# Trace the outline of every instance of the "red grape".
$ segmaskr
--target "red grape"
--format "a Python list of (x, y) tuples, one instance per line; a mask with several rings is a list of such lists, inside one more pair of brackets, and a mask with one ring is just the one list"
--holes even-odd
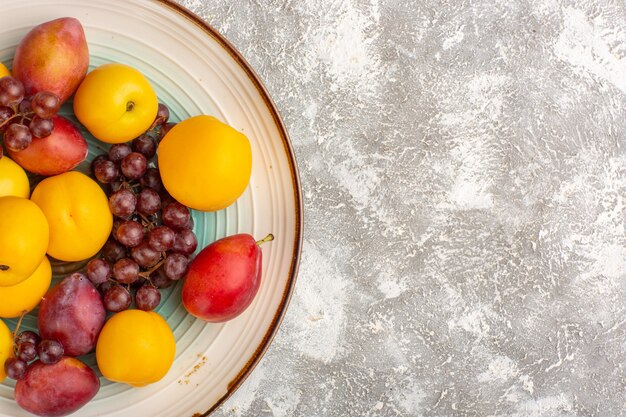
[(31, 144), (32, 140), (32, 135), (28, 127), (22, 124), (15, 123), (8, 126), (4, 135), (4, 143), (7, 147), (9, 149), (13, 151), (20, 151), (25, 149)]
[(120, 243), (110, 238), (105, 244), (102, 249), (102, 255), (106, 261), (114, 263), (126, 256), (126, 248)]
[(140, 180), (140, 184), (145, 188), (150, 188), (158, 192), (162, 190), (163, 186), (161, 180), (159, 170), (156, 168), (148, 168), (143, 176)]
[(104, 260), (98, 258), (94, 258), (87, 263), (86, 270), (86, 274), (88, 278), (93, 284), (97, 285), (105, 282), (112, 277), (112, 272), (110, 264)]
[(114, 285), (105, 292), (103, 303), (106, 309), (111, 312), (119, 312), (125, 310), (129, 308), (132, 302), (132, 298), (130, 293), (127, 289), (120, 285)]
[(137, 204), (137, 199), (134, 193), (126, 189), (122, 189), (113, 193), (109, 198), (109, 207), (113, 215), (120, 218), (127, 219), (135, 212)]
[(61, 103), (59, 97), (53, 93), (49, 92), (41, 91), (34, 95), (31, 101), (31, 107), (33, 112), (38, 116), (45, 119), (52, 118), (58, 111), (60, 107)]
[(131, 255), (134, 261), (140, 266), (144, 268), (149, 268), (157, 264), (161, 257), (161, 253), (151, 248), (146, 241), (131, 249)]
[(154, 122), (155, 127), (156, 126), (160, 126), (164, 124), (168, 121), (170, 114), (169, 110), (167, 106), (159, 102), (158, 107), (157, 115)]
[(166, 258), (163, 264), (163, 268), (166, 276), (170, 279), (175, 280), (179, 280), (184, 276), (187, 271), (188, 262), (189, 262), (187, 257), (179, 253), (168, 253)]
[(135, 301), (138, 309), (146, 311), (151, 311), (155, 309), (159, 304), (161, 300), (161, 294), (159, 290), (155, 287), (151, 285), (144, 285), (138, 289), (135, 297)]
[[(15, 113), (13, 109), (10, 107), (4, 106), (0, 106), (0, 125), (4, 123), (12, 117), (13, 117)], [(5, 125), (2, 127), (3, 131), (6, 126), (7, 125)]]
[(22, 331), (15, 339), (15, 344), (18, 345), (24, 343), (32, 343), (36, 345), (40, 342), (40, 338), (38, 334), (32, 331)]
[(162, 266), (158, 270), (153, 272), (150, 276), (151, 281), (157, 288), (162, 289), (169, 288), (175, 281), (168, 278), (165, 274)]
[(176, 233), (170, 228), (166, 226), (158, 226), (150, 231), (148, 235), (148, 243), (151, 248), (157, 251), (162, 252), (170, 250), (174, 245), (176, 237)]
[(118, 180), (112, 182), (106, 185), (108, 185), (108, 186), (106, 190), (108, 194), (110, 194), (123, 189), (128, 189), (125, 182), (124, 181), (120, 181), (118, 177)]
[(54, 128), (54, 123), (52, 119), (48, 119), (42, 118), (38, 116), (34, 116), (29, 124), (29, 128), (32, 135), (37, 138), (44, 138), (48, 136), (53, 132)]
[(21, 102), (24, 97), (25, 92), (23, 84), (15, 78), (10, 76), (7, 76), (0, 78), (0, 105), (5, 106), (10, 106), (15, 105)]
[(94, 165), (94, 175), (99, 182), (104, 183), (110, 183), (116, 180), (119, 174), (119, 172), (116, 164), (109, 160), (104, 160), (99, 163)]
[(114, 162), (118, 163), (133, 151), (131, 148), (126, 142), (121, 144), (115, 144), (111, 146), (108, 152), (109, 159)]
[(177, 124), (175, 123), (170, 123), (163, 124), (159, 131), (159, 141), (162, 140), (169, 131), (172, 128)]
[(138, 179), (144, 175), (147, 169), (147, 161), (145, 156), (140, 153), (136, 152), (132, 152), (121, 160), (120, 167), (123, 174), (127, 179), (131, 180)]
[(17, 345), (17, 357), (22, 360), (28, 363), (32, 361), (36, 358), (37, 354), (37, 349), (35, 344), (30, 342), (25, 342)]
[(156, 153), (157, 149), (157, 145), (155, 140), (151, 136), (144, 134), (137, 138), (132, 141), (132, 147), (133, 151), (137, 152), (142, 154), (148, 159), (152, 158)]
[(145, 188), (141, 190), (137, 199), (137, 211), (141, 214), (149, 216), (158, 212), (161, 205), (161, 201), (158, 193), (154, 190), (150, 188)]
[(189, 221), (190, 213), (189, 209), (185, 206), (178, 202), (174, 201), (163, 208), (162, 213), (162, 219), (164, 224), (174, 229), (178, 229), (186, 227)]
[(30, 98), (24, 98), (20, 103), (18, 107), (18, 112), (21, 113), (31, 113), (32, 111), (32, 107), (31, 103), (32, 97)]
[(195, 252), (198, 242), (195, 234), (192, 230), (188, 229), (181, 229), (176, 233), (175, 242), (171, 251), (181, 253), (185, 255), (190, 255)]
[(98, 286), (98, 289), (102, 295), (103, 296), (112, 286), (117, 285), (116, 281), (112, 280), (109, 280), (103, 283)]
[(112, 235), (116, 240), (117, 238), (117, 231), (119, 227), (123, 222), (127, 220), (128, 219), (122, 219), (114, 217), (113, 222), (111, 233), (111, 237)]
[(28, 369), (28, 364), (24, 361), (18, 358), (13, 357), (5, 360), (4, 366), (5, 374), (10, 378), (15, 380), (19, 380), (25, 377), (26, 373)]
[(96, 166), (101, 163), (109, 160), (106, 155), (97, 155), (93, 160), (90, 165), (92, 174), (94, 174)]
[(139, 272), (139, 266), (134, 260), (127, 258), (123, 258), (116, 262), (113, 267), (113, 274), (117, 281), (124, 284), (131, 284), (137, 280)]
[(117, 240), (125, 246), (130, 248), (134, 247), (138, 245), (143, 241), (144, 237), (144, 229), (142, 225), (135, 221), (125, 221), (117, 228), (116, 232), (116, 236)]
[(176, 202), (176, 200), (168, 193), (166, 189), (163, 188), (160, 192), (161, 204), (161, 208), (162, 210), (166, 207), (171, 203)]
[(40, 361), (45, 364), (50, 365), (54, 364), (60, 361), (64, 354), (64, 349), (63, 345), (59, 342), (55, 340), (46, 339), (41, 342), (38, 347), (38, 352)]

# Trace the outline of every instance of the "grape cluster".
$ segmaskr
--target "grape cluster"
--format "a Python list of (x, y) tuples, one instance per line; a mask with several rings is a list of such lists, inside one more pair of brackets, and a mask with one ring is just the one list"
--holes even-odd
[(4, 369), (7, 376), (16, 380), (22, 379), (26, 374), (29, 364), (34, 361), (38, 356), (40, 362), (47, 364), (53, 364), (58, 362), (62, 359), (64, 352), (63, 344), (55, 340), (47, 339), (41, 340), (40, 336), (36, 333), (32, 331), (23, 331), (14, 339), (14, 356), (6, 360), (4, 364)]
[[(33, 137), (38, 138), (44, 138), (50, 135), (54, 128), (53, 118), (57, 113), (61, 104), (59, 97), (50, 92), (41, 91), (30, 97), (26, 97), (24, 86), (18, 79), (10, 76), (0, 77), (0, 130), (4, 135), (4, 143), (9, 150), (17, 152), (26, 149), (32, 142)], [(0, 148), (0, 157), (2, 150)]]
[(102, 250), (100, 257), (88, 261), (86, 275), (102, 291), (105, 308), (112, 312), (124, 311), (130, 307), (134, 298), (137, 308), (148, 311), (155, 309), (161, 301), (160, 288), (167, 288), (185, 275), (190, 259), (197, 247), (197, 239), (193, 231), (193, 222), (189, 208), (174, 200), (163, 187), (159, 171), (152, 160), (156, 154), (158, 141), (173, 124), (167, 122), (170, 113), (164, 105), (160, 104), (156, 120), (150, 130), (128, 143), (112, 145), (107, 154), (97, 156), (92, 163), (92, 172), (96, 179), (107, 186), (110, 209), (115, 218), (111, 235)]

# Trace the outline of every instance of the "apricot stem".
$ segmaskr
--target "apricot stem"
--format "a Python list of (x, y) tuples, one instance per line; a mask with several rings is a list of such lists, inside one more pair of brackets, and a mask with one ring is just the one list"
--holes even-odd
[(6, 271), (10, 269), (10, 267), (6, 265), (0, 265), (0, 271)]
[(135, 105), (136, 104), (132, 101), (128, 101), (126, 107), (126, 111), (129, 112), (133, 110)]
[(274, 239), (274, 235), (270, 233), (264, 238), (256, 242), (256, 244), (260, 246), (261, 245), (267, 242), (273, 241)]

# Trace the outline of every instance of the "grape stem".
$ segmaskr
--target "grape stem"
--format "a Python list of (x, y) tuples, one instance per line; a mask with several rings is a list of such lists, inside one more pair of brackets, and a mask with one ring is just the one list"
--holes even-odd
[(256, 242), (256, 244), (260, 246), (261, 245), (268, 242), (273, 241), (275, 237), (274, 236), (274, 235), (270, 233), (264, 238)]
[(140, 213), (139, 214), (139, 215), (143, 222), (143, 226), (147, 228), (149, 230), (153, 229), (156, 226), (155, 221), (150, 220), (149, 218), (144, 215)]
[(151, 126), (148, 128), (147, 133), (151, 133), (155, 131), (157, 127), (160, 127), (161, 125), (162, 124), (158, 124), (158, 116), (153, 122)]
[(26, 313), (26, 311), (22, 311), (22, 313), (18, 321), (15, 329), (13, 335), (13, 340), (17, 339), (16, 338), (20, 327), (23, 319)]
[(139, 183), (134, 183), (124, 180), (122, 183), (122, 188), (130, 191), (135, 192), (135, 188), (141, 187)]
[(150, 275), (160, 267), (165, 261), (165, 259), (160, 260), (155, 266), (148, 270), (143, 272), (140, 272), (138, 275), (149, 280)]
[(16, 114), (15, 114), (0, 124), (0, 128), (4, 127), (5, 125), (13, 119), (17, 117), (22, 116), (22, 114), (18, 113)]

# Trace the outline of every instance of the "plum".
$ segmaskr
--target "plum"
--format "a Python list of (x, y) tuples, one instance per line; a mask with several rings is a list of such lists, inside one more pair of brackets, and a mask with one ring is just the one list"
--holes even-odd
[(187, 311), (194, 316), (209, 322), (221, 322), (229, 320), (241, 314), (252, 302), (260, 287), (261, 279), (262, 254), (259, 244), (273, 239), (272, 234), (257, 243), (250, 234), (239, 234), (221, 239), (204, 248), (190, 264), (182, 290), (182, 296), (183, 304)]
[(47, 176), (56, 175), (66, 172), (74, 168), (85, 159), (88, 152), (88, 146), (86, 141), (80, 132), (68, 119), (58, 115), (53, 117), (54, 128), (51, 134), (44, 138), (39, 138), (33, 137), (32, 142), (26, 149), (19, 151), (8, 150), (9, 154), (14, 161), (27, 170), (33, 173)]
[(34, 362), (29, 368), (24, 378), (17, 381), (15, 386), (14, 395), (17, 404), (25, 410), (38, 416), (54, 417), (65, 416), (74, 412), (90, 401), (98, 392), (100, 385), (99, 379), (91, 368), (79, 360), (71, 357), (64, 357), (58, 362), (51, 365), (46, 365), (39, 361)]
[(75, 273), (65, 278), (50, 289), (41, 302), (38, 317), (38, 324), (40, 336), (44, 339), (56, 340), (62, 344), (66, 355), (71, 356), (78, 356), (86, 354), (95, 348), (98, 336), (105, 322), (106, 312), (99, 292), (87, 277), (80, 273)]
[(32, 95), (40, 91), (47, 91), (56, 94), (62, 102), (68, 99), (75, 91), (87, 73), (89, 62), (89, 51), (83, 28), (80, 22), (76, 18), (66, 17), (47, 22), (34, 27), (20, 42), (15, 52), (12, 71), (14, 76), (24, 84), (27, 95)]

